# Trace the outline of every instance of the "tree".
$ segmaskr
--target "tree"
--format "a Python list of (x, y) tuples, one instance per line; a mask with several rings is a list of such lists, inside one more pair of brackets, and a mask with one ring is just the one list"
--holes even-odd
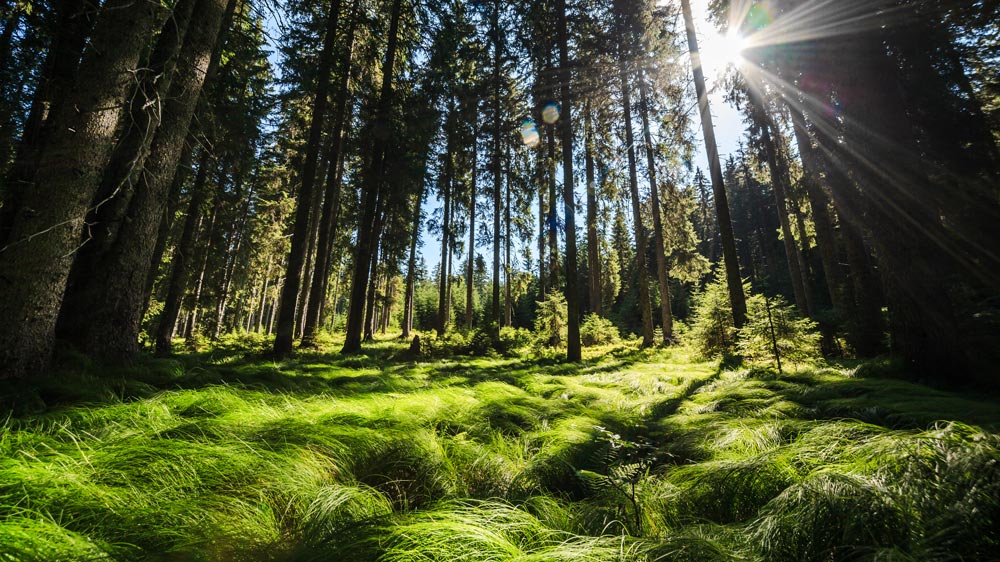
[(39, 156), (32, 187), (24, 194), (0, 256), (4, 298), (0, 300), (0, 316), (9, 319), (0, 329), (0, 374), (6, 378), (37, 374), (46, 367), (51, 353), (57, 316), (84, 219), (113, 146), (112, 140), (122, 109), (131, 74), (157, 23), (165, 14), (160, 5), (114, 0), (108, 0), (101, 11), (79, 73), (79, 77), (49, 120), (51, 133), (47, 135), (45, 150)]
[(716, 142), (699, 49), (689, 0), (681, 0), (683, 14), (687, 35), (696, 92), (702, 123), (702, 128), (710, 170), (715, 205), (726, 273), (727, 284), (732, 305), (734, 322), (738, 330), (744, 324), (746, 315), (746, 303), (743, 291), (735, 240), (733, 233), (728, 201)]

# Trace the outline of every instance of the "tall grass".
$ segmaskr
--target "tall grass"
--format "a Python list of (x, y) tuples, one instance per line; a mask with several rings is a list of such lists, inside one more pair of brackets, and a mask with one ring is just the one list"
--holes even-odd
[(621, 347), (575, 366), (528, 358), (451, 359), (415, 362), (402, 354), (403, 344), (381, 341), (365, 354), (348, 358), (322, 351), (279, 363), (258, 358), (231, 340), (220, 348), (170, 361), (148, 360), (129, 370), (107, 371), (82, 359), (33, 390), (17, 390), (20, 405), (0, 425), (0, 560), (406, 560), (628, 561), (651, 560), (989, 560), (1000, 550), (1000, 414), (993, 403), (898, 381), (859, 377), (857, 371), (824, 367), (783, 377), (764, 370), (719, 371), (717, 364), (694, 361), (685, 350), (642, 351)]

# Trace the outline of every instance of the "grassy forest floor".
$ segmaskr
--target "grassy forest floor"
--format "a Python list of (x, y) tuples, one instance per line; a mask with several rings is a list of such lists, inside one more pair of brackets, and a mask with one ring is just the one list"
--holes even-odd
[(995, 399), (949, 393), (902, 381), (871, 376), (880, 370), (869, 365), (812, 367), (780, 376), (770, 370), (722, 369), (681, 349), (639, 351), (631, 347), (589, 349), (581, 366), (533, 357), (408, 360), (403, 342), (380, 341), (358, 356), (339, 356), (335, 345), (282, 362), (268, 360), (237, 344), (165, 360), (148, 359), (128, 370), (108, 371), (79, 359), (36, 388), (6, 387), (0, 391), (13, 413), (0, 423), (0, 560), (337, 560), (341, 561), (834, 560), (1000, 560), (1000, 410)]

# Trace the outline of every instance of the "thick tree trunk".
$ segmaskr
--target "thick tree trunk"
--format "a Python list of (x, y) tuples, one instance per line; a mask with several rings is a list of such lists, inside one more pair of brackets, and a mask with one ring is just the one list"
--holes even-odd
[[(115, 242), (119, 228), (125, 218), (135, 187), (144, 171), (145, 162), (162, 119), (161, 108), (173, 109), (166, 101), (188, 25), (197, 0), (178, 0), (170, 16), (165, 22), (148, 62), (136, 75), (137, 84), (130, 96), (128, 110), (122, 121), (122, 127), (115, 150), (104, 174), (93, 204), (94, 210), (88, 217), (88, 230), (84, 235), (86, 242), (76, 259), (70, 281), (70, 293), (76, 277), (91, 278), (103, 255)], [(68, 293), (67, 300), (73, 300), (75, 296)]]
[(197, 24), (188, 30), (179, 56), (177, 77), (172, 81), (170, 94), (164, 104), (164, 112), (127, 212), (114, 243), (100, 261), (101, 265), (89, 279), (79, 298), (72, 302), (67, 325), (75, 327), (73, 341), (92, 354), (114, 361), (129, 361), (138, 351), (138, 338), (146, 296), (144, 292), (146, 277), (152, 266), (151, 259), (156, 236), (168, 193), (205, 79), (210, 67), (227, 10), (227, 0), (199, 0)]
[(378, 104), (374, 113), (372, 133), (373, 138), (371, 155), (368, 166), (364, 171), (361, 202), (361, 218), (359, 225), (357, 249), (352, 284), (345, 341), (343, 352), (348, 353), (360, 350), (365, 292), (368, 280), (369, 265), (371, 261), (375, 234), (369, 228), (374, 219), (377, 196), (383, 180), (387, 141), (390, 134), (388, 123), (392, 94), (392, 87), (402, 5), (401, 0), (393, 0), (383, 72)]
[(719, 229), (722, 245), (726, 276), (735, 327), (740, 329), (746, 321), (746, 298), (743, 291), (735, 240), (730, 213), (715, 136), (699, 49), (689, 0), (681, 0), (700, 115), (710, 170)]
[[(56, 6), (57, 24), (53, 42), (46, 54), (42, 69), (22, 131), (13, 162), (7, 173), (3, 194), (4, 205), (0, 209), (0, 248), (7, 243), (13, 221), (23, 198), (33, 185), (32, 177), (36, 170), (47, 132), (55, 129), (45, 126), (47, 118), (60, 112), (59, 106), (76, 81), (82, 55), (94, 24), (94, 18), (85, 16), (90, 4), (85, 0), (60, 0)], [(122, 7), (123, 3), (108, 3)], [(140, 26), (148, 24), (137, 20)]]
[(285, 284), (282, 289), (281, 304), (276, 337), (273, 350), (276, 355), (286, 355), (292, 352), (300, 280), (302, 276), (308, 242), (310, 217), (313, 210), (310, 206), (317, 173), (317, 165), (326, 109), (328, 104), (328, 91), (334, 59), (334, 48), (340, 10), (340, 0), (331, 0), (330, 9), (322, 48), (319, 59), (317, 87), (313, 100), (305, 157), (298, 196), (290, 250), (288, 257)]
[(50, 120), (52, 129), (33, 178), (34, 188), (27, 190), (12, 222), (7, 242), (0, 253), (0, 316), (6, 320), (0, 325), (0, 377), (15, 377), (36, 374), (45, 368), (51, 355), (55, 325), (71, 265), (87, 211), (113, 147), (113, 139), (127, 89), (141, 53), (163, 12), (158, 4), (133, 2), (126, 0), (109, 0), (99, 18), (89, 49), (81, 66), (80, 77)]
[(646, 151), (654, 230), (654, 251), (656, 255), (657, 277), (659, 286), (663, 344), (671, 344), (673, 337), (673, 323), (667, 266), (667, 260), (662, 221), (662, 213), (659, 195), (659, 186), (657, 182), (655, 164), (655, 154), (649, 124), (649, 102), (645, 77), (640, 74), (639, 79), (641, 112), (644, 140)]

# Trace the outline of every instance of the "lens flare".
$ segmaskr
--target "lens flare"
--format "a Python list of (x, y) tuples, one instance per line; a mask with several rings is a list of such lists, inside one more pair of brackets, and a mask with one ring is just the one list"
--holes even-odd
[(554, 124), (560, 118), (560, 106), (554, 102), (549, 102), (542, 108), (542, 117), (546, 124)]
[(540, 141), (540, 136), (536, 124), (533, 120), (529, 119), (523, 122), (521, 126), (521, 134), (523, 143), (529, 147), (534, 147), (538, 145)]

